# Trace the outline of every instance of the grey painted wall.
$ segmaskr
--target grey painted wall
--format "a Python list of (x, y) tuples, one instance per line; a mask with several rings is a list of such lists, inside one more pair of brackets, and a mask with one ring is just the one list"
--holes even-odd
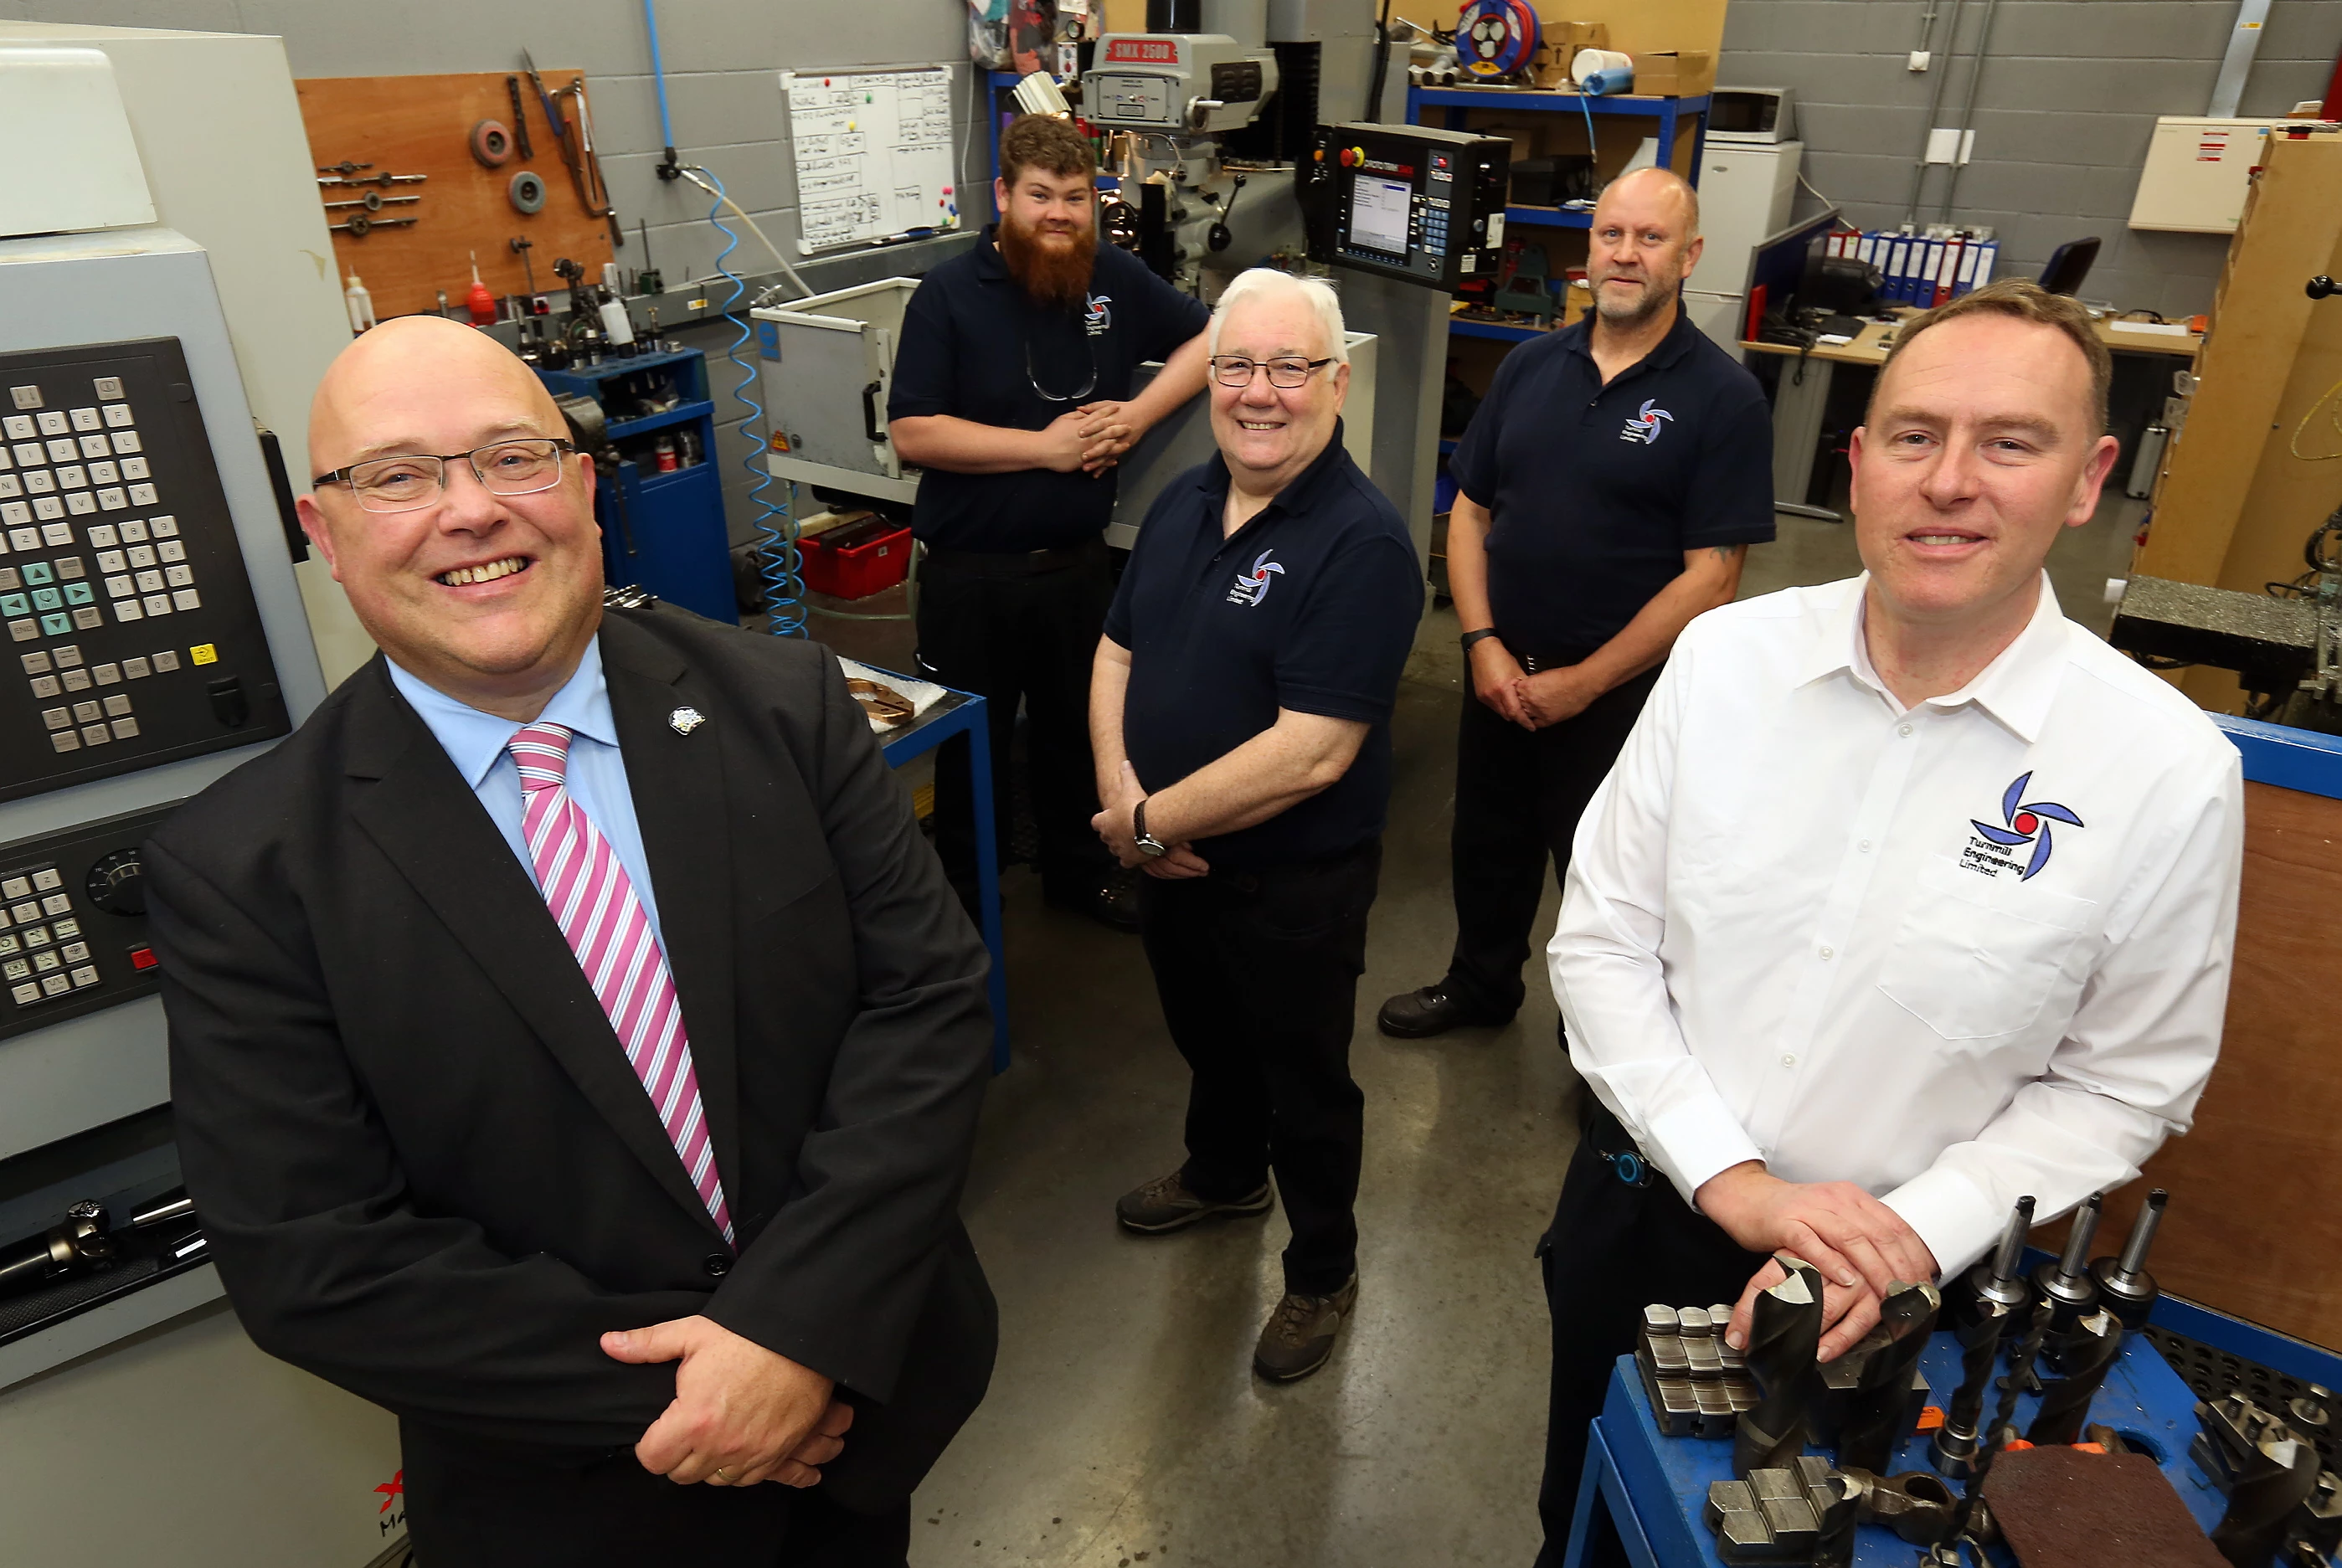
[[(525, 46), (543, 67), (583, 69), (607, 183), (629, 238), (621, 265), (641, 265), (636, 224), (648, 220), (651, 254), (674, 289), (709, 273), (723, 241), (706, 221), (709, 200), (694, 187), (656, 178), (662, 142), (640, 0), (0, 0), (0, 19), (281, 35), (295, 77), (515, 71)], [(683, 161), (705, 165), (818, 291), (926, 268), (946, 246), (855, 252), (811, 265), (798, 256), (794, 173), (779, 69), (948, 64), (964, 118), (966, 171), (988, 182), (989, 144), (967, 62), (964, 0), (883, 0), (884, 23), (866, 26), (811, 0), (668, 0), (660, 7), (660, 37), (675, 136)], [(739, 375), (719, 357), (734, 334), (720, 325), (678, 335), (709, 355), (717, 405), (727, 512), (736, 542), (748, 539), (753, 515), (731, 388)], [(753, 236), (744, 232), (729, 265), (752, 277), (778, 270)], [(976, 190), (963, 216), (976, 225), (989, 219), (989, 195)]]
[[(2237, 0), (1999, 0), (1977, 85), (1973, 156), (1954, 186), (1953, 221), (1994, 225), (2003, 241), (2000, 275), (2037, 275), (2057, 243), (2095, 234), (2106, 244), (2083, 295), (2177, 315), (2206, 310), (2227, 249), (2227, 236), (2131, 232), (2125, 226), (2156, 116), (2204, 115), (2237, 10)], [(1959, 22), (1958, 59), (1944, 35), (1953, 0), (1734, 0), (1728, 11), (1718, 78), (1722, 84), (1795, 87), (1808, 179), (1863, 227), (1892, 226), (1907, 219), (1914, 168), (1928, 127), (1927, 105), (1937, 73), (1949, 71), (1936, 125), (1956, 125), (1987, 0), (1967, 0)], [(2342, 0), (2274, 0), (2261, 47), (2237, 112), (2246, 115), (2281, 115), (2298, 100), (2322, 97), (2342, 38)], [(1938, 8), (1934, 71), (1914, 75), (1905, 65), (1928, 9)], [(1938, 222), (1948, 171), (1929, 171), (1919, 221)], [(1801, 192), (1800, 213), (1817, 210), (1815, 198)]]

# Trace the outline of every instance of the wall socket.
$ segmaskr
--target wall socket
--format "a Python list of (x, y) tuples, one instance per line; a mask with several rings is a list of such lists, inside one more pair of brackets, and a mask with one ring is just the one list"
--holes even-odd
[(1915, 73), (1927, 71), (1931, 65), (1931, 54), (1929, 50), (1921, 49), (1909, 52), (1907, 65), (1907, 70)]

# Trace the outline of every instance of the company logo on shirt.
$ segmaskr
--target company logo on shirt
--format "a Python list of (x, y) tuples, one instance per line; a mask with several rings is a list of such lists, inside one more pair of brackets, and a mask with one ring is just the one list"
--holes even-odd
[(1255, 606), (1263, 601), (1268, 590), (1272, 574), (1284, 574), (1285, 567), (1270, 559), (1273, 550), (1261, 552), (1248, 574), (1239, 574), (1227, 594), (1227, 603)]
[(1672, 422), (1673, 414), (1657, 407), (1654, 399), (1645, 401), (1636, 415), (1627, 419), (1623, 427), (1620, 440), (1648, 444), (1655, 444), (1661, 432), (1661, 422)]
[(1111, 328), (1110, 296), (1103, 295), (1086, 295), (1086, 306), (1085, 324), (1087, 335), (1094, 337), (1102, 335)]
[[(2078, 828), (2086, 824), (2072, 810), (2062, 804), (2048, 801), (2023, 802), (2022, 797), (2033, 775), (2029, 771), (2015, 779), (2005, 792), (2001, 802), (2003, 826), (1970, 820), (1979, 840), (1973, 839), (1962, 855), (1962, 864), (1984, 875), (1997, 876), (2005, 871), (2017, 871), (2019, 880), (2028, 880), (2046, 867), (2051, 856), (2053, 842), (2050, 824), (2055, 821)], [(2030, 846), (2021, 864), (2017, 856)]]

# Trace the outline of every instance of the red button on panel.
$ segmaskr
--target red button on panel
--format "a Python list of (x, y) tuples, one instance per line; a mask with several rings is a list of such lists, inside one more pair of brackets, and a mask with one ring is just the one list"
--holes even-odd
[(135, 969), (143, 971), (156, 967), (159, 960), (150, 947), (137, 946), (129, 950), (129, 956)]

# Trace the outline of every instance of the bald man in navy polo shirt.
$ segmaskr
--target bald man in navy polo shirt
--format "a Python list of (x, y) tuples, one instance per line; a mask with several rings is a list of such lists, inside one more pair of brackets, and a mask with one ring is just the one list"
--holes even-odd
[(1696, 193), (1673, 171), (1646, 168), (1607, 186), (1592, 217), (1588, 273), (1596, 307), (1580, 324), (1512, 350), (1449, 463), (1459, 489), (1449, 517), (1446, 569), (1471, 674), (1462, 704), (1451, 857), (1458, 934), (1446, 976), (1387, 1000), (1377, 1019), (1386, 1034), (1424, 1038), (1462, 1025), (1507, 1023), (1525, 998), (1523, 972), (1548, 860), (1560, 878), (1577, 820), (1622, 746), (1676, 636), (1695, 615), (1734, 599), (1748, 544), (1774, 538), (1769, 410), (1758, 383), (1683, 315), (1678, 293), (1701, 254)]

